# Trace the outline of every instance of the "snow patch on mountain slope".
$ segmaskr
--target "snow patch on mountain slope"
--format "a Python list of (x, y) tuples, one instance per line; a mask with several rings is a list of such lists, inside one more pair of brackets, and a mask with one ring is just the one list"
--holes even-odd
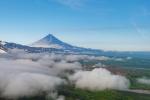
[(0, 53), (7, 53), (5, 51), (0, 49)]
[(30, 45), (32, 47), (38, 47), (51, 48), (61, 49), (64, 47), (60, 44), (62, 44), (62, 42), (52, 35), (50, 34), (48, 35), (47, 36), (43, 38), (38, 41), (37, 41)]
[(42, 43), (40, 44), (34, 44), (29, 46), (33, 47), (37, 47), (50, 48), (54, 48), (60, 49), (64, 48), (59, 45), (55, 44), (46, 44)]

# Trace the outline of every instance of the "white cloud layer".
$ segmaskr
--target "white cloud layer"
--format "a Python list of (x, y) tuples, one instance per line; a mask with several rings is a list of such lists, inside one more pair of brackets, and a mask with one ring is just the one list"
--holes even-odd
[(144, 78), (139, 78), (136, 80), (140, 83), (150, 85), (150, 79), (143, 77)]
[[(102, 56), (100, 57), (91, 56), (83, 55), (63, 55), (59, 54), (39, 53), (27, 53), (21, 50), (14, 49), (8, 52), (9, 53), (0, 54), (0, 96), (7, 98), (12, 98), (16, 99), (16, 98), (32, 96), (39, 95), (42, 93), (50, 94), (54, 92), (58, 93), (57, 92), (56, 88), (61, 85), (69, 83), (65, 78), (69, 77), (69, 78), (76, 86), (76, 87), (85, 89), (94, 90), (115, 89), (121, 90), (123, 89), (127, 89), (129, 85), (129, 81), (124, 77), (119, 75), (113, 75), (112, 73), (105, 69), (101, 68), (92, 70), (93, 71), (84, 71), (82, 70), (82, 66), (79, 62), (80, 60), (84, 60), (88, 61), (92, 60), (105, 61), (109, 60), (112, 58)], [(66, 97), (57, 95), (55, 98), (57, 100), (65, 100), (65, 98)], [(101, 67), (102, 66), (104, 67), (100, 62), (97, 66)]]
[(66, 80), (63, 79), (59, 76), (63, 76), (63, 74), (67, 74), (67, 71), (74, 70), (72, 71), (81, 69), (81, 67), (80, 63), (76, 62), (69, 63), (63, 59), (64, 58), (59, 55), (51, 54), (32, 54), (28, 53), (18, 50), (12, 50), (12, 51), (6, 54), (1, 54), (0, 57), (0, 90), (1, 96), (9, 98), (17, 98), (27, 96), (34, 96), (44, 92), (44, 93), (48, 93), (52, 91), (55, 91), (55, 87), (66, 83)]
[(114, 89), (121, 90), (128, 89), (129, 85), (129, 80), (122, 76), (118, 75), (114, 75), (110, 72), (107, 70), (103, 68), (98, 68), (96, 69), (95, 69), (91, 71), (80, 71), (76, 73), (72, 76), (70, 78), (71, 81), (75, 82), (75, 86), (78, 88), (93, 90), (99, 90), (110, 89)]

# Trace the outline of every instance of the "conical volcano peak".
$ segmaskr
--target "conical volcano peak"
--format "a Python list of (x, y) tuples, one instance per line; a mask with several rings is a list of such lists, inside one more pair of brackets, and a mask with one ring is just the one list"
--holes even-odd
[(49, 34), (44, 37), (45, 38), (54, 38), (56, 37), (52, 34)]
[(41, 39), (41, 40), (45, 40), (49, 41), (56, 40), (54, 39), (58, 40), (56, 37), (51, 34), (48, 34), (48, 35)]
[[(9, 51), (11, 49), (22, 49), (30, 53), (46, 53), (44, 52), (49, 53), (47, 52), (52, 53), (56, 53), (61, 54), (59, 53), (66, 54), (91, 54), (89, 55), (94, 54), (94, 55), (102, 51), (94, 49), (92, 49), (84, 48), (71, 45), (60, 40), (58, 38), (51, 34), (47, 34), (46, 36), (33, 43), (29, 45), (24, 45), (8, 42), (0, 41), (0, 50), (1, 50), (0, 52), (2, 53)], [(5, 50), (6, 47), (6, 51)]]
[(50, 37), (54, 35), (50, 33), (45, 37)]
[(37, 47), (45, 47), (58, 48), (62, 48), (70, 46), (71, 45), (69, 45), (66, 43), (65, 43), (62, 41), (58, 39), (53, 35), (52, 34), (48, 34), (48, 35), (38, 41), (33, 43), (32, 46)]
[(49, 34), (43, 38), (38, 41), (41, 42), (45, 42), (51, 44), (51, 43), (55, 44), (59, 44), (63, 42), (61, 41), (53, 35), (51, 34)]

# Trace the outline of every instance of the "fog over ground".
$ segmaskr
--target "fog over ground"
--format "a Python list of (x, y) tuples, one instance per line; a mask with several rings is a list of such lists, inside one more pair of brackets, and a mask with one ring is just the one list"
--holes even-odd
[[(82, 55), (63, 55), (59, 54), (37, 53), (27, 53), (21, 50), (14, 49), (4, 54), (0, 54), (0, 92), (1, 97), (10, 98), (15, 98), (38, 95), (43, 93), (43, 92), (49, 96), (53, 95), (50, 94), (57, 93), (57, 91), (56, 87), (64, 84), (69, 85), (71, 82), (73, 86), (74, 85), (79, 88), (93, 90), (115, 89), (119, 90), (126, 89), (127, 89), (129, 85), (129, 81), (123, 76), (118, 75), (114, 75), (110, 72), (107, 70), (103, 68), (99, 68), (88, 71), (82, 70), (82, 66), (79, 62), (79, 60), (100, 60), (98, 61), (104, 60), (108, 60), (111, 58), (107, 57), (98, 57)], [(64, 96), (52, 96), (60, 100), (64, 100), (65, 98)], [(69, 82), (64, 77), (63, 79), (64, 76), (69, 78)]]
[(140, 83), (150, 85), (150, 79), (145, 77), (141, 77), (143, 78), (139, 78), (136, 80)]

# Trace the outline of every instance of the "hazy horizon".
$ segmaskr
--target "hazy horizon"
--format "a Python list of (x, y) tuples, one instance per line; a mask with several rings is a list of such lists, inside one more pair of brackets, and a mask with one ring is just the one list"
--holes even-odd
[(72, 45), (89, 48), (101, 49), (105, 50), (126, 51), (150, 51), (150, 45), (149, 47), (150, 40), (150, 36), (149, 32), (150, 22), (149, 20), (150, 16), (150, 1), (144, 0), (124, 0), (126, 1), (118, 0), (107, 0), (103, 1), (91, 0), (0, 0), (0, 11), (1, 15), (0, 22), (1, 22), (0, 27), (0, 40), (14, 42), (22, 44), (29, 44), (38, 40), (50, 33), (52, 34), (61, 40)]

